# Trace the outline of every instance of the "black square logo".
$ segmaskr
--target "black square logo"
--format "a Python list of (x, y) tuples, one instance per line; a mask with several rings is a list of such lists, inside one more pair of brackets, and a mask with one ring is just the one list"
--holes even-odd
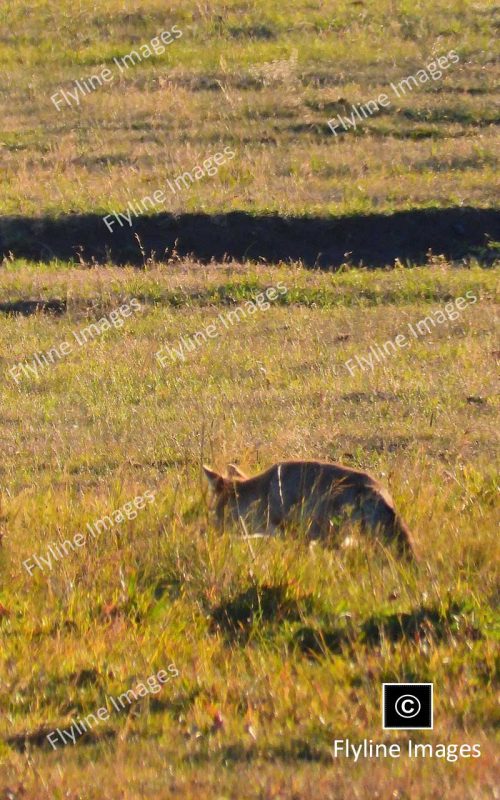
[(410, 730), (433, 729), (433, 683), (383, 683), (382, 688), (382, 709), (383, 729)]

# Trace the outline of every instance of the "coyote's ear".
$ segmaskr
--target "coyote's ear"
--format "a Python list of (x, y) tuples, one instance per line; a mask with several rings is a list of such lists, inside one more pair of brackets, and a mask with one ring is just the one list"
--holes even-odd
[(227, 465), (226, 473), (228, 477), (234, 477), (243, 479), (247, 479), (247, 475), (240, 470), (237, 465), (231, 463)]
[(210, 491), (215, 494), (219, 493), (223, 490), (224, 482), (223, 478), (221, 475), (205, 465), (203, 465), (203, 470), (208, 481)]

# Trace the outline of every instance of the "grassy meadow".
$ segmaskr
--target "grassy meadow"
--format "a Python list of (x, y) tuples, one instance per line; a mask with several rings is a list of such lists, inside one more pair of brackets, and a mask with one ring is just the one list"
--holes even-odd
[[(1, 386), (2, 476), (2, 753), (9, 787), (21, 785), (30, 797), (157, 797), (161, 796), (316, 797), (319, 785), (328, 796), (369, 796), (384, 787), (404, 798), (417, 786), (421, 797), (451, 796), (460, 779), (464, 797), (490, 797), (495, 780), (494, 753), (495, 605), (498, 601), (494, 456), (497, 451), (494, 324), (495, 272), (477, 267), (455, 268), (443, 262), (410, 270), (316, 273), (298, 268), (183, 265), (141, 271), (109, 267), (89, 270), (17, 263), (4, 267), (0, 284), (5, 295), (67, 298), (66, 314), (4, 318), (0, 343), (3, 370), (61, 343), (134, 297), (142, 304), (137, 314), (31, 377), (6, 378)], [(318, 546), (312, 551), (300, 536), (251, 543), (213, 530), (199, 473), (202, 460), (220, 468), (234, 460), (251, 472), (280, 458), (312, 455), (370, 469), (386, 482), (415, 536), (422, 560), (418, 570), (402, 566), (368, 542), (345, 551)], [(435, 731), (417, 735), (419, 741), (481, 743), (481, 762), (331, 762), (334, 738), (406, 741), (406, 733), (382, 735), (379, 710), (381, 681), (433, 680), (437, 699)], [(180, 675), (156, 695), (98, 725), (75, 745), (53, 751), (43, 734), (87, 715), (173, 662)], [(479, 302), (367, 372), (348, 373), (344, 362), (395, 336), (467, 291)], [(180, 360), (160, 366), (154, 354), (162, 347), (194, 333), (279, 281), (289, 290), (279, 302), (237, 323)], [(69, 539), (149, 489), (156, 501), (77, 550), (30, 575), (23, 562), (46, 553), (49, 543)]]
[[(173, 197), (157, 211), (340, 216), (448, 207), (494, 208), (497, 174), (494, 95), (498, 72), (493, 48), (498, 10), (492, 2), (397, 0), (254, 2), (89, 2), (4, 0), (0, 12), (0, 485), (0, 800), (153, 800), (170, 797), (269, 800), (368, 798), (495, 800), (498, 782), (498, 328), (498, 279), (493, 242), (456, 263), (435, 252), (420, 264), (400, 259), (376, 269), (345, 264), (336, 271), (309, 269), (302, 263), (202, 259), (144, 252), (140, 266), (98, 263), (79, 252), (78, 223), (84, 213), (108, 214), (157, 189), (227, 145), (237, 154), (232, 161)], [(347, 527), (354, 546), (309, 545), (299, 529), (266, 541), (215, 531), (200, 465), (237, 463), (250, 475), (284, 458), (326, 458), (370, 471), (387, 486), (415, 538), (420, 560), (412, 567)], [(382, 731), (380, 705), (382, 682), (433, 681), (435, 710), (433, 731)], [(427, 83), (347, 134), (334, 137), (326, 123), (454, 49), (461, 59), (438, 81)], [(481, 758), (335, 759), (334, 739), (478, 745)], [(35, 236), (39, 219), (75, 218), (74, 260), (53, 259), (49, 240), (43, 262), (20, 257), (11, 216), (31, 221)], [(159, 54), (119, 74), (114, 61), (176, 24), (184, 34)], [(108, 66), (115, 79), (58, 112), (49, 97)], [(219, 334), (160, 366), (156, 353), (212, 325)], [(112, 700), (172, 666), (169, 682), (117, 711)], [(47, 735), (69, 729), (105, 707), (108, 712), (73, 742), (51, 747)], [(358, 361), (401, 334), (410, 342), (368, 368)], [(409, 337), (409, 326), (440, 312), (447, 317), (417, 337)], [(286, 291), (251, 313), (248, 304), (279, 283)], [(155, 497), (133, 513), (116, 513), (147, 492)], [(115, 324), (102, 324), (134, 299), (133, 312)], [(87, 530), (105, 517), (112, 520), (95, 539)], [(77, 537), (80, 542), (63, 557), (57, 547)], [(452, 320), (443, 311), (469, 298)], [(231, 312), (248, 309), (241, 321), (226, 323)]]
[[(374, 0), (326, 2), (289, 1), (285, 8), (273, 0), (211, 2), (147, 0), (134, 3), (133, 10), (121, 0), (97, 4), (91, 0), (32, 0), (29, 15), (20, 0), (3, 0), (0, 48), (1, 158), (0, 213), (30, 215), (91, 212), (106, 213), (141, 198), (228, 145), (237, 154), (233, 160), (178, 194), (169, 194), (161, 211), (242, 210), (256, 212), (344, 214), (451, 205), (490, 206), (498, 183), (495, 130), (498, 119), (496, 100), (495, 28), (499, 14), (494, 2), (469, 3), (464, 0)], [(364, 103), (387, 91), (394, 102), (343, 136), (333, 136), (326, 122), (340, 113), (349, 116), (351, 105)], [(440, 80), (430, 80), (397, 99), (389, 87), (455, 49), (461, 61), (446, 68)], [(121, 71), (115, 62), (175, 25), (184, 33), (163, 52)], [(114, 79), (57, 111), (50, 97), (108, 66)]]

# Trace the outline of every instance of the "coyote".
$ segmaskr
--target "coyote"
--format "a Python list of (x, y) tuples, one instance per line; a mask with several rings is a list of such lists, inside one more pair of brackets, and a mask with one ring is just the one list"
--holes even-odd
[(276, 464), (254, 477), (248, 477), (234, 465), (229, 465), (225, 477), (205, 465), (203, 467), (214, 502), (214, 509), (219, 529), (223, 529), (226, 510), (233, 522), (242, 522), (245, 532), (249, 529), (271, 535), (286, 522), (294, 520), (304, 522), (309, 539), (314, 540), (325, 537), (331, 528), (346, 519), (360, 522), (363, 533), (369, 530), (380, 537), (385, 544), (395, 544), (399, 555), (415, 559), (415, 552), (411, 532), (396, 512), (391, 496), (377, 480), (369, 474), (340, 464), (316, 461), (288, 461)]

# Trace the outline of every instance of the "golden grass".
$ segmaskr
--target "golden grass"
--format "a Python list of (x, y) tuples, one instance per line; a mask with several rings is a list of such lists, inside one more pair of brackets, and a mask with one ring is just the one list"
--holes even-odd
[[(61, 316), (3, 317), (1, 332), (2, 368), (0, 434), (4, 448), (1, 468), (2, 676), (2, 779), (17, 797), (283, 797), (352, 796), (370, 796), (390, 790), (398, 796), (453, 797), (459, 781), (463, 798), (490, 797), (495, 782), (494, 751), (495, 610), (498, 554), (495, 499), (496, 414), (494, 321), (495, 275), (492, 270), (453, 268), (442, 262), (417, 269), (324, 274), (280, 266), (275, 271), (235, 266), (157, 265), (146, 271), (7, 264), (0, 281), (7, 297), (69, 297), (68, 313)], [(366, 542), (351, 550), (309, 549), (299, 536), (248, 544), (230, 535), (216, 536), (204, 502), (200, 471), (202, 460), (218, 466), (237, 460), (251, 472), (283, 457), (336, 459), (371, 470), (389, 486), (418, 543), (423, 563), (418, 571), (404, 567)], [(409, 735), (381, 732), (380, 683), (404, 679), (435, 682), (435, 731), (414, 736), (420, 741), (481, 743), (482, 759), (450, 763), (401, 760), (356, 764), (331, 759), (333, 739), (406, 741)], [(181, 674), (161, 691), (93, 728), (94, 737), (57, 751), (31, 744), (25, 754), (6, 740), (69, 725), (173, 662)], [(189, 355), (184, 363), (161, 369), (154, 356), (160, 345), (204, 328), (210, 321), (280, 280), (289, 288), (290, 305), (277, 305), (246, 319)], [(134, 295), (144, 302), (142, 312), (18, 387), (5, 370), (56, 344)], [(478, 294), (479, 302), (369, 373), (349, 375), (343, 363), (469, 290)], [(135, 498), (147, 489), (156, 492), (156, 501), (130, 519), (30, 577), (22, 563)]]
[[(0, 227), (5, 257), (0, 270), (0, 792), (1, 800), (134, 800), (138, 798), (413, 798), (496, 798), (495, 739), (498, 635), (497, 391), (496, 274), (473, 261), (453, 266), (437, 253), (423, 266), (368, 271), (345, 266), (333, 275), (282, 264), (204, 264), (145, 256), (142, 270), (86, 263), (74, 241), (75, 263), (29, 263), (7, 253), (19, 244), (17, 227)], [(3, 0), (0, 45), (0, 214), (39, 217), (120, 210), (228, 145), (236, 159), (177, 195), (161, 211), (275, 211), (285, 215), (345, 215), (434, 206), (493, 207), (496, 201), (495, 6), (490, 1), (386, 0), (303, 2), (172, 0), (106, 1)], [(332, 459), (369, 470), (386, 483), (415, 536), (422, 559), (418, 569), (406, 567), (368, 540), (352, 548), (308, 547), (299, 530), (268, 542), (215, 534), (199, 467), (238, 461), (249, 473), (289, 457)], [(381, 731), (380, 683), (405, 680), (435, 683), (435, 728), (415, 735), (420, 742), (481, 744), (481, 759), (344, 761), (332, 758), (334, 738), (406, 743), (409, 734)], [(440, 81), (420, 87), (354, 132), (334, 138), (326, 120), (372, 98), (453, 48), (461, 58)], [(164, 54), (140, 64), (70, 108), (54, 109), (51, 94), (91, 75), (176, 24), (184, 33)], [(97, 725), (74, 745), (52, 751), (44, 735), (85, 717), (173, 662), (180, 674), (161, 690)], [(369, 371), (350, 375), (344, 364), (469, 291), (479, 302)], [(159, 348), (202, 329), (280, 280), (288, 295), (163, 369), (154, 356)], [(143, 310), (33, 377), (14, 382), (9, 369), (51, 349), (135, 297)], [(146, 491), (155, 492), (155, 503), (30, 575), (23, 561), (47, 556), (50, 544), (72, 539)], [(7, 315), (9, 302), (60, 300), (61, 315)]]
[[(494, 7), (488, 3), (478, 7), (461, 2), (399, 3), (392, 0), (311, 4), (298, 0), (287, 4), (286, 13), (275, 3), (200, 3), (193, 0), (169, 3), (168, 13), (156, 0), (143, 0), (134, 11), (125, 13), (120, 2), (111, 2), (99, 13), (91, 2), (80, 3), (77, 16), (71, 3), (33, 3), (27, 16), (17, 0), (5, 7), (7, 33), (0, 44), (0, 62), (8, 75), (0, 83), (5, 101), (0, 133), (3, 167), (0, 179), (2, 212), (34, 215), (89, 211), (110, 212), (165, 186), (167, 182), (229, 144), (237, 156), (215, 176), (195, 183), (190, 189), (171, 196), (161, 210), (271, 210), (286, 214), (321, 213), (344, 214), (427, 206), (470, 205), (482, 207), (494, 204), (496, 183), (495, 90), (498, 75), (493, 53)], [(392, 95), (391, 107), (360, 124), (359, 130), (335, 138), (326, 124), (329, 118), (391, 90), (390, 83), (407, 77), (454, 48), (461, 60), (445, 71), (441, 80), (428, 82), (399, 99)], [(113, 61), (176, 24), (184, 33), (162, 55), (145, 60), (121, 74)], [(114, 70), (115, 80), (80, 98), (80, 104), (56, 110), (50, 98), (59, 89), (74, 89), (74, 82), (98, 73), (106, 66)], [(56, 27), (60, 33), (42, 44), (38, 31)]]

